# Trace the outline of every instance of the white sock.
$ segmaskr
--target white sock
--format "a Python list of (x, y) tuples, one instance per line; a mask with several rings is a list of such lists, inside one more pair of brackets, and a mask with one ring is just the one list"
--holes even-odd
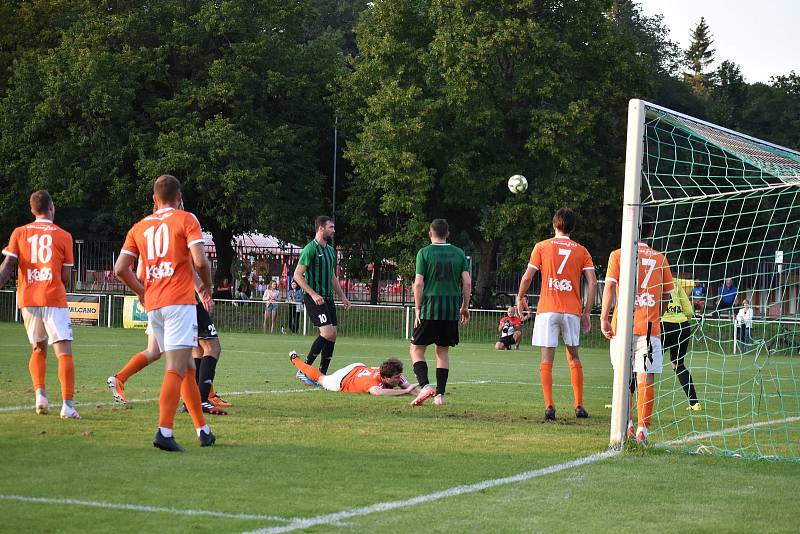
[(47, 397), (45, 388), (36, 388), (36, 390), (35, 392), (37, 396), (40, 396), (45, 398)]
[(173, 430), (170, 428), (163, 427), (159, 427), (159, 429), (163, 437), (168, 438), (169, 438), (173, 436)]
[(201, 432), (205, 432), (206, 434), (210, 433), (210, 429), (208, 425), (207, 424), (202, 427), (196, 429), (197, 435), (200, 436)]
[(63, 403), (64, 406), (70, 408), (70, 409), (74, 409), (74, 402), (71, 400), (64, 400)]

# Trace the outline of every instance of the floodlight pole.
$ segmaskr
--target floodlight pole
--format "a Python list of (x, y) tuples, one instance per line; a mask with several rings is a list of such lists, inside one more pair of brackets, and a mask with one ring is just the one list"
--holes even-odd
[(629, 103), (622, 224), (620, 267), (620, 278), (618, 282), (617, 317), (615, 335), (615, 342), (611, 344), (612, 350), (611, 358), (614, 363), (614, 372), (610, 437), (610, 448), (620, 448), (624, 442), (629, 414), (630, 383), (632, 356), (635, 288), (638, 257), (641, 176), (645, 137), (645, 105), (643, 101), (635, 99)]
[(334, 134), (333, 166), (332, 179), (333, 183), (332, 200), (332, 212), (331, 216), (335, 222), (336, 202), (337, 169), (338, 138), (338, 116), (335, 117)]

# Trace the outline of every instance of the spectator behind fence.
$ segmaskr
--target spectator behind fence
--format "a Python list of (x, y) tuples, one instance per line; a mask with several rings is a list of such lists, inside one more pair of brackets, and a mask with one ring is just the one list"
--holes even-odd
[(231, 300), (233, 296), (232, 293), (232, 288), (228, 277), (224, 278), (218, 283), (214, 297), (216, 299), (226, 299)]
[(274, 332), (275, 328), (277, 313), (277, 303), (280, 297), (279, 291), (277, 288), (277, 283), (275, 280), (271, 280), (262, 298), (263, 301), (267, 303), (265, 311), (262, 330), (266, 333), (267, 329), (267, 320), (269, 317), (271, 326), (270, 328), (270, 332)]
[(705, 308), (706, 302), (706, 289), (704, 285), (699, 281), (695, 281), (691, 296), (693, 309), (694, 309), (696, 313), (701, 314), (703, 313)]
[(737, 287), (729, 277), (719, 289), (718, 302), (715, 310), (715, 314), (718, 315), (721, 310), (733, 310), (735, 305), (738, 291)]
[(738, 329), (738, 335), (737, 337), (740, 344), (740, 348), (742, 352), (746, 351), (748, 347), (752, 342), (752, 331), (753, 311), (747, 298), (742, 298), (742, 306), (739, 310), (736, 317), (736, 322)]
[(236, 297), (244, 300), (249, 299), (252, 293), (252, 287), (248, 278), (244, 276), (239, 284), (239, 293), (245, 295), (242, 297)]
[(263, 277), (259, 277), (258, 284), (257, 282), (256, 289), (256, 298), (261, 298), (263, 295), (266, 289), (266, 285), (264, 281)]
[(303, 310), (303, 300), (304, 292), (295, 280), (291, 281), (290, 288), (287, 292), (287, 301), (290, 305), (288, 319), (289, 330), (293, 333), (298, 333), (301, 314)]

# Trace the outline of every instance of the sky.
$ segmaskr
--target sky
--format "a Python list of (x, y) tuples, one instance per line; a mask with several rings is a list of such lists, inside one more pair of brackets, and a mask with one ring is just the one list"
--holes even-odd
[(684, 50), (689, 47), (691, 31), (703, 16), (714, 38), (715, 60), (711, 67), (716, 68), (725, 59), (738, 64), (747, 83), (769, 82), (770, 76), (788, 74), (793, 70), (800, 75), (800, 0), (639, 0), (643, 13), (649, 16), (660, 14), (664, 15), (663, 23), (670, 31), (670, 39), (678, 43)]

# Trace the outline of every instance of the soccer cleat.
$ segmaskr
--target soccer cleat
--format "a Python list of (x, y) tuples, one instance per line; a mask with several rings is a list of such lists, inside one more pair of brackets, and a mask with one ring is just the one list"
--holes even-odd
[(635, 428), (632, 420), (629, 420), (626, 434), (629, 439), (633, 439), (635, 436)]
[(553, 422), (556, 418), (556, 411), (554, 407), (552, 406), (548, 406), (545, 411), (544, 416), (544, 420), (553, 420)]
[(575, 414), (576, 418), (588, 418), (589, 416), (588, 412), (586, 411), (584, 407), (578, 405), (575, 409)]
[(415, 399), (409, 403), (411, 407), (416, 407), (422, 404), (428, 399), (435, 395), (435, 390), (430, 384), (426, 384), (422, 389)]
[(124, 382), (120, 380), (115, 375), (108, 377), (107, 381), (107, 385), (112, 393), (114, 397), (115, 402), (122, 404), (127, 404), (127, 399), (124, 390)]
[(434, 396), (434, 400), (433, 401), (435, 406), (440, 406), (444, 405), (444, 399), (443, 394), (439, 394)]
[(185, 449), (181, 446), (175, 441), (174, 437), (165, 438), (162, 434), (159, 428), (154, 438), (153, 442), (153, 446), (157, 448), (165, 451), (174, 452), (184, 452)]
[(295, 375), (297, 379), (301, 381), (306, 385), (309, 387), (319, 387), (319, 384), (308, 377), (305, 374), (298, 370)]
[(210, 446), (214, 444), (216, 440), (215, 435), (210, 430), (207, 433), (201, 429), (198, 439), (201, 447), (205, 447)]
[(36, 414), (41, 415), (47, 415), (49, 412), (49, 403), (47, 397), (44, 395), (37, 394), (35, 401), (35, 410)]
[(229, 401), (224, 400), (216, 394), (209, 396), (209, 401), (212, 405), (217, 406), (224, 407), (228, 407), (232, 406), (232, 403), (228, 402)]
[(63, 405), (60, 412), (60, 417), (63, 419), (81, 419), (81, 417), (75, 409), (74, 407), (66, 406), (68, 405)]
[(209, 402), (201, 404), (203, 413), (214, 415), (228, 415), (228, 412), (220, 408), (215, 406)]
[(636, 439), (637, 443), (644, 446), (648, 446), (648, 431), (646, 427), (641, 426), (637, 428), (636, 435)]
[(695, 404), (690, 404), (687, 408), (687, 410), (696, 412), (700, 412), (703, 410), (702, 405), (698, 402), (693, 403)]

